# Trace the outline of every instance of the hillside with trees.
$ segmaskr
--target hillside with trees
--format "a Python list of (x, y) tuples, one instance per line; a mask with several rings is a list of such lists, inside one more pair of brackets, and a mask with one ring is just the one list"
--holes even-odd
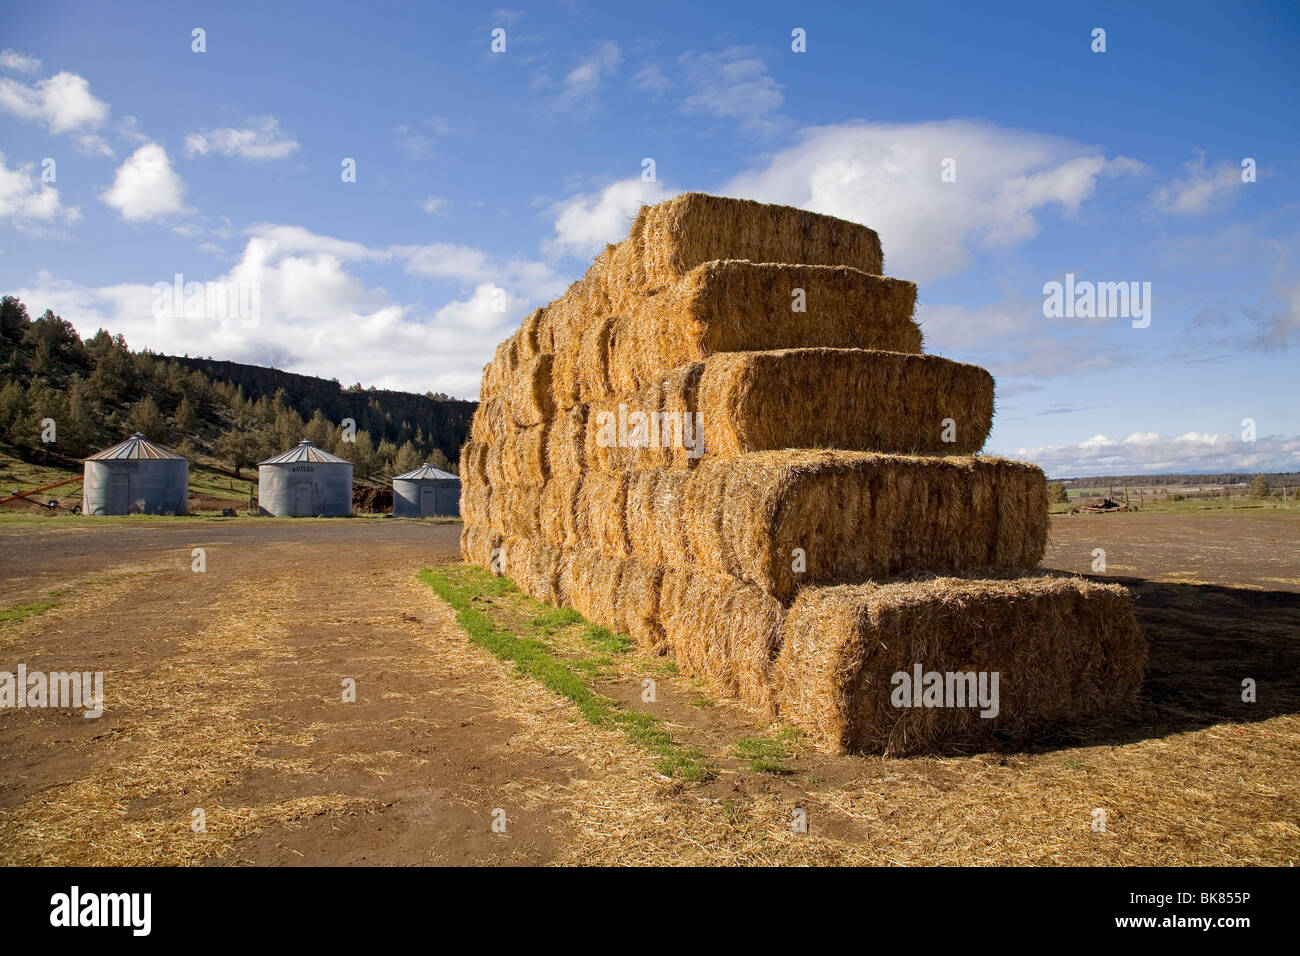
[[(304, 438), (352, 462), (357, 480), (379, 482), (427, 461), (454, 472), (476, 403), (446, 397), (340, 386), (338, 382), (249, 365), (131, 350), (123, 337), (101, 330), (84, 342), (70, 323), (48, 310), (33, 319), (19, 299), (7, 295), (0, 302), (0, 441), (23, 460), (69, 462), (112, 444), (137, 430), (191, 458), (207, 459), (240, 478), (258, 461), (284, 450)], [(346, 441), (341, 423), (350, 417), (355, 423), (354, 441)], [(53, 420), (55, 441), (43, 441), (44, 423)]]

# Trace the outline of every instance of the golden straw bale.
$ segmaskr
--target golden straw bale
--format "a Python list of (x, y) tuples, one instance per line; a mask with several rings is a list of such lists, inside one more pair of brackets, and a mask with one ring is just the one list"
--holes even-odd
[(588, 405), (577, 405), (554, 415), (548, 435), (546, 452), (548, 476), (553, 479), (574, 480), (580, 478), (586, 467), (586, 425)]
[(567, 479), (550, 479), (542, 488), (539, 501), (539, 532), (543, 539), (565, 547), (574, 547), (579, 543), (577, 534), (576, 511), (581, 478)]
[(779, 602), (758, 589), (727, 576), (671, 567), (664, 569), (660, 592), (658, 618), (667, 642), (684, 673), (703, 678), (721, 690), (768, 714), (772, 713), (771, 671), (780, 643), (785, 610)]
[(552, 386), (552, 367), (554, 356), (549, 353), (541, 353), (524, 362), (512, 378), (505, 392), (512, 425), (528, 427), (547, 424), (553, 415), (554, 401)]
[(609, 251), (609, 284), (649, 288), (660, 288), (704, 262), (723, 258), (745, 259), (756, 262), (800, 263), (850, 266), (874, 274), (882, 273), (883, 259), (878, 234), (867, 227), (838, 218), (791, 207), (690, 192), (640, 210), (626, 241)]
[(719, 353), (704, 362), (696, 407), (704, 422), (706, 457), (727, 458), (753, 451), (792, 448), (829, 448), (923, 455), (971, 455), (982, 447), (992, 424), (995, 382), (985, 369), (933, 356), (852, 349), (812, 349)]
[(505, 484), (492, 486), (488, 507), (490, 530), (503, 535), (509, 534), (521, 537), (535, 537), (540, 534), (539, 511), (541, 487), (523, 487)]
[(623, 473), (608, 473), (589, 471), (582, 479), (575, 508), (575, 530), (578, 542), (585, 547), (615, 557), (627, 556), (630, 552), (625, 517), (629, 476)]
[(493, 551), (499, 547), (503, 536), (481, 526), (466, 524), (462, 530), (460, 541), (462, 555), (465, 561), (488, 569), (492, 568)]
[[(775, 694), (781, 715), (802, 727), (830, 749), (899, 755), (936, 749), (979, 748), (1026, 741), (1063, 721), (1117, 713), (1131, 707), (1143, 677), (1147, 651), (1125, 589), (1065, 576), (1039, 575), (1019, 578), (929, 578), (887, 584), (804, 588), (789, 610), (774, 675)], [(998, 673), (996, 707), (970, 706), (970, 681), (946, 676), (985, 673), (985, 704), (992, 702), (992, 673)], [(922, 670), (921, 697), (915, 691), (917, 666)], [(907, 686), (894, 675), (908, 674)], [(928, 673), (944, 675), (942, 685)]]
[[(752, 582), (787, 602), (803, 584), (849, 583), (894, 576), (918, 568), (939, 572), (986, 568), (1032, 568), (1042, 559), (1049, 525), (1045, 477), (1035, 465), (998, 459), (961, 457), (929, 458), (835, 451), (758, 452), (696, 469), (684, 519), (694, 561)], [(806, 571), (794, 571), (794, 548), (804, 551)], [(979, 508), (971, 491), (982, 487), (988, 491)]]

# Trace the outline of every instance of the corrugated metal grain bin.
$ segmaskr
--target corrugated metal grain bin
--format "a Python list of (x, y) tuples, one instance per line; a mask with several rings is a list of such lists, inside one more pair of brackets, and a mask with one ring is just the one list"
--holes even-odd
[(283, 517), (348, 516), (352, 514), (352, 485), (353, 467), (351, 463), (322, 450), (306, 439), (292, 449), (259, 463), (259, 513)]
[(460, 477), (427, 464), (393, 478), (393, 517), (459, 516)]
[(82, 512), (88, 515), (124, 515), (134, 513), (183, 515), (188, 513), (188, 460), (170, 450), (150, 441), (140, 432), (124, 441), (88, 457), (84, 463)]

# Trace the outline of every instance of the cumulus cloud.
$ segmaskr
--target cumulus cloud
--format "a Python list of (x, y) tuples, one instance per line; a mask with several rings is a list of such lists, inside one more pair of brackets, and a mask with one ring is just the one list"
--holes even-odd
[(63, 206), (56, 188), (40, 181), (32, 164), (25, 164), (12, 169), (6, 165), (3, 153), (0, 153), (0, 220), (7, 220), (18, 229), (28, 232), (39, 230), (40, 225), (49, 225), (59, 222), (72, 222), (80, 217), (80, 208)]
[(770, 116), (780, 109), (784, 101), (782, 88), (770, 74), (765, 63), (755, 50), (744, 47), (733, 47), (717, 52), (684, 54), (678, 61), (684, 72), (686, 82), (691, 91), (682, 102), (682, 109), (685, 113), (736, 121), (752, 126), (764, 126)]
[(1199, 215), (1220, 207), (1240, 194), (1237, 189), (1242, 185), (1240, 166), (1232, 162), (1223, 162), (1207, 168), (1204, 152), (1199, 152), (1196, 158), (1186, 163), (1184, 167), (1184, 175), (1157, 189), (1151, 196), (1152, 204), (1158, 211), (1178, 215)]
[(82, 76), (65, 71), (29, 85), (7, 77), (0, 79), (0, 109), (26, 120), (43, 123), (51, 133), (58, 134), (98, 128), (108, 117), (110, 110), (109, 104), (96, 98), (91, 92), (88, 81)]
[(184, 184), (180, 176), (173, 169), (166, 151), (157, 143), (148, 143), (135, 151), (116, 171), (113, 185), (100, 196), (106, 204), (117, 210), (124, 220), (131, 222), (159, 220), (185, 211), (183, 200)]
[(1019, 449), (1014, 457), (1035, 462), (1052, 476), (1070, 477), (1109, 474), (1150, 474), (1185, 472), (1194, 473), (1288, 471), (1300, 468), (1300, 435), (1289, 438), (1263, 437), (1248, 443), (1233, 435), (1191, 432), (1176, 436), (1166, 436), (1153, 432), (1135, 432), (1122, 439), (1116, 439), (1100, 434), (1074, 445), (1058, 445)]
[(11, 49), (0, 50), (0, 69), (8, 71), (26, 73), (35, 73), (39, 71), (41, 66), (41, 60), (33, 56)]
[(558, 104), (562, 106), (574, 106), (586, 103), (598, 90), (602, 81), (622, 63), (622, 54), (619, 45), (612, 41), (602, 41), (591, 54), (584, 58), (566, 74), (560, 84)]
[[(514, 328), (527, 310), (561, 292), (567, 280), (543, 263), (520, 259), (501, 259), (469, 247), (442, 245), (372, 247), (290, 225), (260, 224), (246, 230), (246, 245), (235, 263), (217, 276), (184, 275), (184, 281), (227, 283), (229, 288), (256, 288), (261, 320), (248, 328), (236, 317), (194, 317), (154, 308), (153, 283), (174, 281), (171, 275), (146, 277), (146, 281), (93, 288), (40, 273), (31, 287), (15, 292), (27, 303), (55, 309), (86, 336), (103, 327), (124, 334), (133, 347), (147, 347), (166, 353), (210, 354), (234, 361), (274, 365), (285, 370), (420, 392), (431, 390), (474, 398), (482, 369), (497, 342)], [(383, 287), (362, 279), (359, 269), (400, 269), (453, 287), (434, 307), (395, 301)]]
[[(774, 155), (764, 167), (737, 175), (722, 190), (728, 194), (797, 206), (866, 224), (880, 232), (885, 241), (886, 265), (891, 273), (920, 281), (961, 272), (969, 265), (974, 249), (1012, 246), (1030, 239), (1040, 230), (1038, 218), (1049, 207), (1071, 215), (1093, 194), (1101, 177), (1138, 171), (1142, 165), (1124, 158), (1108, 159), (1099, 151), (1068, 140), (963, 120), (906, 124), (853, 123), (805, 129), (798, 144)], [(941, 172), (945, 159), (955, 160), (956, 182), (942, 182)]]
[(551, 209), (555, 213), (554, 234), (544, 245), (549, 253), (584, 257), (597, 253), (608, 243), (619, 241), (626, 237), (628, 230), (640, 207), (645, 204), (654, 204), (672, 195), (657, 182), (647, 182), (636, 178), (612, 183), (595, 194), (579, 194), (555, 204)]
[(220, 128), (191, 133), (185, 137), (184, 148), (187, 156), (216, 154), (258, 161), (282, 159), (290, 155), (299, 148), (299, 143), (281, 132), (278, 121), (273, 115), (253, 118), (243, 128)]

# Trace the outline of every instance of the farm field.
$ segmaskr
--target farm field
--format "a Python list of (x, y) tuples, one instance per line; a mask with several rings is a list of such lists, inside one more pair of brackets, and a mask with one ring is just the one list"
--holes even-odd
[[(675, 672), (671, 661), (604, 637), (458, 565), (460, 524), (370, 520), (58, 519), (0, 522), (0, 670), (104, 670), (106, 714), (91, 721), (77, 711), (0, 709), (0, 862), (8, 864), (958, 864), (1294, 864), (1300, 847), (1300, 513), (1277, 510), (1203, 516), (1150, 514), (1055, 516), (1045, 566), (1086, 573), (1102, 547), (1109, 578), (1131, 586), (1152, 657), (1138, 710), (1129, 720), (1073, 726), (1031, 750), (897, 759), (821, 755), (789, 727), (764, 721)], [(465, 605), (501, 632), (531, 635), (547, 665), (523, 674), (489, 641), (474, 641), (426, 581), (476, 592)], [(591, 709), (547, 688), (555, 667), (580, 677), (601, 708), (645, 719), (592, 722)], [(1241, 702), (1241, 681), (1258, 679), (1258, 703)], [(205, 548), (206, 572), (191, 571), (193, 548)], [(344, 680), (356, 680), (356, 703), (341, 700)], [(641, 699), (646, 678), (656, 681), (656, 701)], [(791, 827), (798, 810), (807, 817), (806, 834)]]

